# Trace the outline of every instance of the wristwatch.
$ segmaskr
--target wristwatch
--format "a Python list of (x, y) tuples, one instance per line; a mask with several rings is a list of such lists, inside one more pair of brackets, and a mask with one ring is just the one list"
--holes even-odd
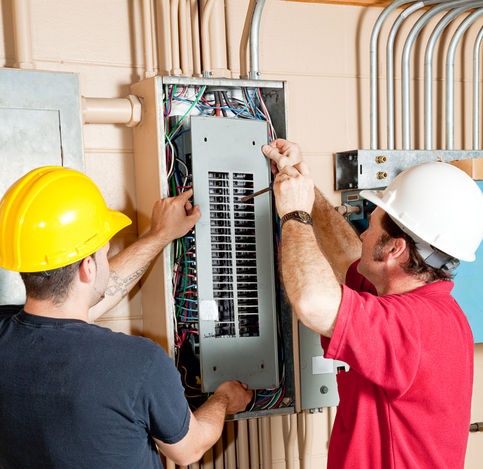
[(286, 214), (281, 218), (281, 227), (283, 227), (284, 223), (289, 220), (293, 219), (301, 223), (306, 224), (313, 225), (313, 221), (311, 215), (305, 211), (301, 211), (297, 210), (298, 211), (293, 211)]

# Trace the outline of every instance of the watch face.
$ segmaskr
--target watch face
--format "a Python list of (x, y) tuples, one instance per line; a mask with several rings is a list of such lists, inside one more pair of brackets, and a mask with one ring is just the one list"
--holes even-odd
[(297, 214), (301, 221), (302, 221), (305, 223), (310, 223), (312, 220), (310, 215), (306, 212), (302, 211), (298, 211)]

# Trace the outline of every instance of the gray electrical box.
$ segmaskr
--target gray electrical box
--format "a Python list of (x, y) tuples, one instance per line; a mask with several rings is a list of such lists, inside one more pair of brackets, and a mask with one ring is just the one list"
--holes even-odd
[(202, 216), (196, 226), (196, 247), (201, 368), (203, 391), (212, 393), (223, 381), (236, 379), (247, 384), (251, 389), (272, 388), (279, 385), (276, 300), (273, 253), (272, 197), (270, 192), (244, 202), (240, 201), (243, 197), (268, 186), (270, 182), (270, 167), (260, 148), (267, 142), (267, 122), (252, 120), (240, 120), (215, 117), (191, 117), (191, 142), (194, 200), (200, 207)]
[[(52, 165), (66, 166), (83, 171), (82, 130), (78, 78), (76, 74), (6, 69), (0, 69), (0, 160), (1, 164), (0, 179), (0, 198), (4, 194), (10, 185), (27, 172), (37, 167)], [(22, 304), (25, 300), (25, 292), (19, 274), (0, 269), (0, 304)]]

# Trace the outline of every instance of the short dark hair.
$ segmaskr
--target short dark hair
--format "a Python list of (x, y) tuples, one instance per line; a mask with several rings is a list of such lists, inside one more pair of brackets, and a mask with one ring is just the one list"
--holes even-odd
[(386, 244), (392, 238), (403, 238), (406, 242), (408, 248), (409, 256), (407, 262), (400, 264), (405, 272), (416, 277), (428, 284), (437, 281), (445, 281), (453, 279), (453, 275), (439, 268), (434, 268), (427, 264), (417, 250), (415, 241), (396, 224), (386, 212), (381, 218), (381, 226), (388, 236), (382, 235), (378, 243), (379, 247)]
[[(69, 292), (83, 258), (75, 263), (55, 269), (41, 272), (26, 273), (22, 272), (20, 274), (25, 286), (27, 296), (39, 300), (49, 300), (58, 305), (64, 302)], [(95, 260), (95, 253), (90, 255)]]

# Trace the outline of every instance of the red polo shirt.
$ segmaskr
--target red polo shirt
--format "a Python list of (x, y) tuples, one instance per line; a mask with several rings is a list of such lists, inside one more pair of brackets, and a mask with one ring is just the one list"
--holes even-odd
[(474, 345), (471, 330), (464, 314), (450, 293), (454, 284), (448, 281), (436, 282), (399, 295), (376, 296), (374, 287), (356, 271), (356, 263), (349, 268), (334, 332), (331, 339), (322, 339), (325, 356), (347, 362), (351, 367), (349, 372), (338, 375), (340, 401), (330, 443), (328, 469), (463, 469), (469, 429), (472, 386)]

